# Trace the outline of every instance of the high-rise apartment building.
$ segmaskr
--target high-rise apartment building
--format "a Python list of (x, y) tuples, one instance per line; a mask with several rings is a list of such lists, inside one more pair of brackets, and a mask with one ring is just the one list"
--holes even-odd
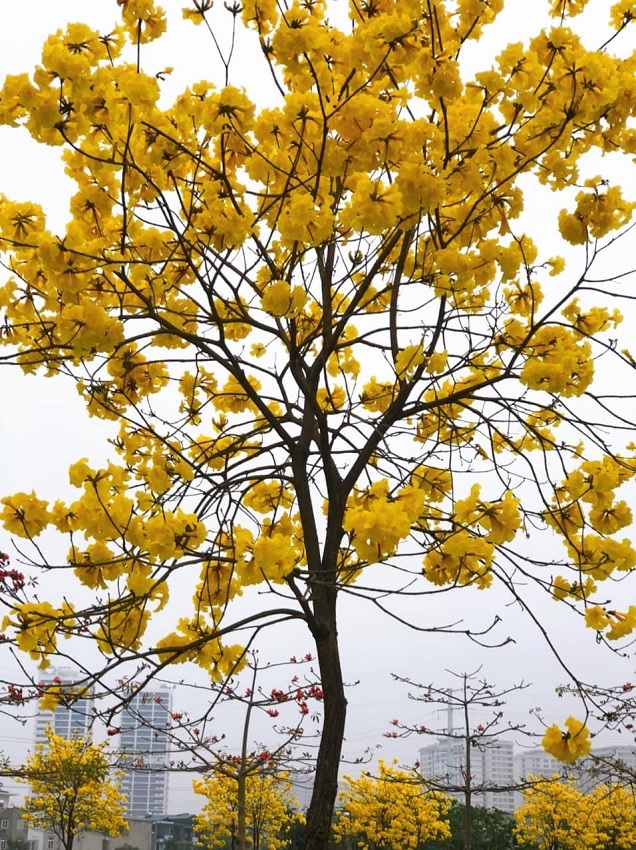
[(515, 808), (518, 808), (524, 804), (524, 785), (530, 777), (537, 778), (542, 777), (550, 779), (557, 774), (565, 779), (567, 775), (567, 766), (550, 755), (541, 747), (532, 747), (514, 755), (514, 771), (515, 781), (520, 785), (515, 792)]
[(124, 759), (121, 765), (124, 775), (121, 789), (126, 798), (126, 815), (133, 818), (163, 815), (167, 812), (168, 794), (169, 742), (166, 730), (171, 721), (173, 691), (166, 687), (140, 692), (133, 696), (119, 718), (120, 732), (119, 737), (119, 749)]
[(462, 738), (447, 737), (434, 744), (421, 749), (419, 753), (420, 771), (423, 776), (435, 781), (441, 790), (447, 789), (445, 793), (463, 803), (464, 795), (459, 789), (465, 785), (467, 774), (470, 773), (471, 786), (479, 790), (473, 793), (473, 805), (512, 813), (514, 809), (514, 797), (513, 742), (502, 740), (483, 748), (477, 747), (471, 748), (469, 769), (467, 765), (465, 742)]
[(516, 779), (523, 780), (530, 776), (537, 777), (541, 776), (548, 779), (557, 774), (563, 774), (564, 768), (564, 763), (560, 762), (550, 755), (541, 747), (534, 747), (526, 750), (519, 753), (514, 756), (514, 773)]
[[(54, 733), (59, 736), (68, 739), (75, 737), (90, 738), (90, 728), (93, 717), (93, 696), (89, 693), (76, 699), (68, 700), (68, 705), (60, 704), (53, 710), (40, 711), (35, 719), (35, 744), (47, 744), (45, 731), (47, 726), (51, 726)], [(51, 685), (58, 686), (63, 692), (66, 688), (70, 695), (73, 684), (77, 682), (80, 677), (79, 672), (71, 668), (51, 668), (40, 680), (43, 686)]]

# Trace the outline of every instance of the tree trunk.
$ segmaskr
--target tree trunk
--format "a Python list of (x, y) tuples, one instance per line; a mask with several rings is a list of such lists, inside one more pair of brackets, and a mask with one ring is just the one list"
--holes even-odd
[[(337, 793), (339, 768), (344, 734), (347, 705), (340, 661), (336, 620), (335, 589), (327, 592), (321, 600), (316, 600), (316, 619), (319, 624), (314, 633), (324, 701), (324, 711), (323, 730), (317, 759), (314, 785), (311, 802), (307, 815), (305, 850), (326, 850), (329, 845), (333, 809)], [(328, 618), (321, 617), (317, 610), (323, 607), (328, 610)], [(333, 594), (331, 599), (325, 598)]]
[(247, 850), (246, 809), (246, 776), (242, 765), (237, 780), (237, 840), (236, 844), (237, 850)]
[(473, 844), (473, 812), (472, 789), (472, 751), (471, 753), (472, 740), (470, 732), (470, 722), (468, 706), (469, 703), (467, 689), (467, 678), (464, 676), (463, 693), (464, 721), (465, 735), (465, 759), (466, 763), (465, 788), (464, 827), (463, 844), (463, 850), (472, 850)]

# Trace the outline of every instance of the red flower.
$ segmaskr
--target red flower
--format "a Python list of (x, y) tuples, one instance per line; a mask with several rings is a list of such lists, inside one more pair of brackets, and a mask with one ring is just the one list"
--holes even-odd
[(19, 702), (23, 702), (23, 689), (12, 684), (8, 684), (8, 696), (11, 701)]
[(111, 727), (107, 729), (107, 735), (112, 737), (113, 736), (118, 734), (122, 731), (120, 727)]
[(279, 715), (279, 711), (275, 709), (267, 709), (267, 714), (271, 717), (278, 717)]
[(278, 704), (289, 700), (288, 694), (281, 690), (277, 689), (273, 689), (270, 694), (270, 698), (275, 700)]

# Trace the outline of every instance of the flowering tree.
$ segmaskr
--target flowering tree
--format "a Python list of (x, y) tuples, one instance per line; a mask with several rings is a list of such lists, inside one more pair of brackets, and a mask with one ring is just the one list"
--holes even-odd
[(360, 844), (373, 850), (388, 850), (395, 848), (414, 850), (431, 840), (451, 836), (447, 815), (451, 802), (441, 794), (425, 789), (416, 775), (385, 764), (381, 759), (378, 763), (378, 777), (363, 773), (356, 779), (344, 776), (345, 788), (338, 797), (342, 805), (334, 825), (334, 834), (338, 843), (346, 837), (353, 837)]
[[(194, 727), (189, 717), (181, 713), (171, 714), (175, 725), (170, 734), (179, 749), (189, 751), (192, 757), (189, 767), (200, 771), (203, 764), (208, 768), (204, 778), (193, 782), (194, 790), (208, 798), (198, 826), (199, 833), (208, 840), (220, 840), (231, 835), (233, 847), (244, 850), (251, 845), (255, 850), (267, 837), (268, 847), (283, 846), (287, 843), (283, 835), (295, 823), (305, 822), (291, 811), (297, 807), (285, 767), (292, 765), (309, 770), (313, 761), (312, 742), (302, 726), (309, 715), (317, 722), (318, 714), (309, 705), (322, 700), (322, 691), (319, 685), (296, 675), (284, 687), (274, 687), (267, 693), (257, 684), (259, 673), (264, 672), (255, 653), (251, 653), (248, 663), (250, 678), (248, 687), (242, 690), (233, 682), (224, 683), (210, 707), (217, 708), (222, 701), (232, 703), (234, 719), (241, 705), (243, 717), (240, 750), (233, 753), (223, 746), (223, 737), (206, 735), (206, 727), (212, 720), (208, 712)], [(274, 746), (251, 748), (252, 720), (257, 713), (263, 713), (274, 720), (279, 739)], [(281, 724), (280, 711), (285, 708), (297, 709), (290, 725)], [(297, 753), (296, 745), (302, 741), (304, 749), (302, 754)], [(311, 662), (311, 655), (307, 653), (302, 661)], [(290, 663), (295, 666), (299, 661), (293, 656)], [(285, 665), (266, 665), (279, 668)]]
[(277, 850), (286, 846), (289, 842), (285, 835), (293, 825), (304, 822), (304, 816), (297, 811), (297, 801), (294, 797), (286, 773), (269, 773), (264, 765), (260, 770), (251, 772), (246, 780), (245, 811), (245, 834), (241, 836), (240, 819), (240, 804), (237, 792), (238, 785), (233, 776), (218, 770), (193, 783), (194, 790), (207, 798), (202, 810), (195, 820), (195, 830), (200, 840), (205, 842), (205, 846), (222, 847), (226, 846), (227, 839), (231, 839), (231, 846), (243, 850), (248, 847), (258, 850), (263, 847)]
[[(286, 621), (304, 622), (314, 639), (324, 694), (324, 725), (307, 828), (308, 848), (324, 847), (329, 834), (346, 713), (338, 634), (338, 600), (353, 592), (396, 617), (391, 600), (402, 591), (436, 594), (501, 582), (519, 600), (517, 576), (537, 584), (583, 618), (601, 640), (618, 641), (636, 626), (636, 607), (596, 592), (599, 583), (633, 569), (636, 553), (626, 533), (633, 516), (619, 489), (636, 473), (629, 398), (624, 398), (636, 361), (618, 337), (627, 269), (615, 266), (616, 239), (627, 229), (633, 207), (618, 187), (589, 169), (594, 151), (620, 160), (634, 145), (635, 60), (612, 53), (634, 15), (631, 0), (613, 3), (603, 44), (586, 43), (568, 21), (585, 10), (585, 0), (545, 2), (546, 25), (469, 70), (462, 59), (503, 8), (503, 0), (350, 0), (347, 22), (336, 24), (345, 4), (319, 0), (247, 0), (241, 5), (192, 0), (183, 13), (208, 34), (216, 59), (202, 46), (201, 73), (217, 77), (188, 84), (171, 102), (165, 88), (170, 39), (159, 53), (147, 45), (165, 36), (167, 16), (152, 0), (117, 0), (122, 22), (102, 34), (78, 22), (48, 38), (34, 73), (7, 77), (0, 92), (0, 123), (25, 129), (41, 144), (57, 146), (74, 188), (67, 227), (53, 233), (40, 205), (0, 199), (0, 245), (8, 275), (0, 290), (5, 358), (29, 372), (74, 380), (89, 414), (112, 425), (112, 458), (101, 466), (81, 458), (69, 468), (76, 498), (48, 503), (33, 492), (4, 497), (0, 516), (8, 533), (33, 541), (47, 528), (68, 537), (68, 571), (98, 598), (74, 597), (69, 580), (42, 599), (29, 584), (3, 584), (3, 636), (39, 661), (61, 651), (61, 637), (93, 638), (104, 658), (97, 677), (143, 659), (149, 677), (173, 663), (192, 661), (216, 679), (234, 673), (260, 631)], [(260, 55), (271, 90), (265, 107), (232, 82), (238, 45)], [(195, 600), (152, 644), (145, 638), (149, 620), (189, 583)], [(519, 218), (534, 182), (544, 205), (534, 239)], [(528, 534), (543, 534), (551, 554), (541, 562), (527, 544)], [(564, 246), (553, 256), (540, 241), (549, 226)], [(60, 566), (38, 545), (33, 559), (43, 567)], [(256, 587), (271, 594), (269, 604), (245, 591)]]
[(127, 832), (128, 826), (123, 816), (125, 810), (124, 798), (110, 772), (109, 762), (102, 745), (94, 745), (82, 738), (66, 739), (57, 735), (48, 727), (46, 731), (47, 744), (37, 745), (25, 764), (18, 781), (31, 785), (31, 794), (26, 797), (23, 807), (23, 817), (31, 827), (52, 830), (60, 840), (65, 850), (72, 850), (76, 836), (88, 829), (114, 836)]
[(636, 809), (632, 790), (616, 785), (598, 785), (591, 794), (583, 794), (572, 784), (552, 780), (540, 782), (525, 791), (523, 806), (515, 812), (516, 826), (514, 830), (517, 842), (522, 847), (531, 847), (540, 850), (574, 850), (583, 847), (595, 847), (599, 850), (630, 850), (636, 839)]
[(522, 846), (527, 845), (545, 850), (567, 850), (590, 845), (589, 827), (584, 809), (584, 795), (570, 782), (558, 781), (556, 777), (553, 781), (548, 780), (533, 785), (524, 793), (524, 803), (515, 813), (516, 822), (515, 835), (518, 843)]

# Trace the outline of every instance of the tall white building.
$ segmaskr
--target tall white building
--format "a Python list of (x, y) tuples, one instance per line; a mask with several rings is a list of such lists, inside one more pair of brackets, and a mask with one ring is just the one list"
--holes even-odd
[[(47, 744), (45, 729), (50, 725), (56, 735), (68, 739), (74, 737), (89, 738), (91, 722), (93, 717), (93, 700), (92, 695), (88, 694), (74, 700), (69, 699), (68, 705), (59, 705), (53, 710), (40, 711), (35, 719), (35, 744)], [(43, 686), (51, 685), (60, 687), (63, 692), (66, 688), (71, 694), (71, 686), (81, 678), (80, 673), (72, 668), (50, 668), (40, 681)]]
[(540, 747), (534, 747), (518, 753), (514, 757), (514, 770), (515, 778), (523, 780), (530, 776), (537, 777), (542, 776), (546, 778), (550, 778), (556, 774), (563, 774), (564, 770), (564, 763), (557, 760)]
[(445, 793), (463, 803), (465, 795), (458, 789), (466, 785), (466, 774), (470, 772), (471, 786), (482, 790), (473, 794), (473, 805), (512, 813), (514, 809), (514, 795), (513, 742), (500, 740), (482, 749), (478, 747), (471, 748), (469, 770), (467, 764), (465, 743), (464, 739), (447, 737), (437, 743), (421, 749), (419, 753), (420, 771), (423, 775), (439, 784), (440, 789), (449, 788)]
[(125, 758), (121, 765), (124, 775), (121, 789), (126, 798), (126, 813), (128, 817), (139, 818), (164, 815), (167, 811), (168, 795), (169, 741), (165, 731), (171, 722), (173, 691), (169, 687), (138, 692), (129, 702), (127, 708), (120, 716), (119, 751)]

